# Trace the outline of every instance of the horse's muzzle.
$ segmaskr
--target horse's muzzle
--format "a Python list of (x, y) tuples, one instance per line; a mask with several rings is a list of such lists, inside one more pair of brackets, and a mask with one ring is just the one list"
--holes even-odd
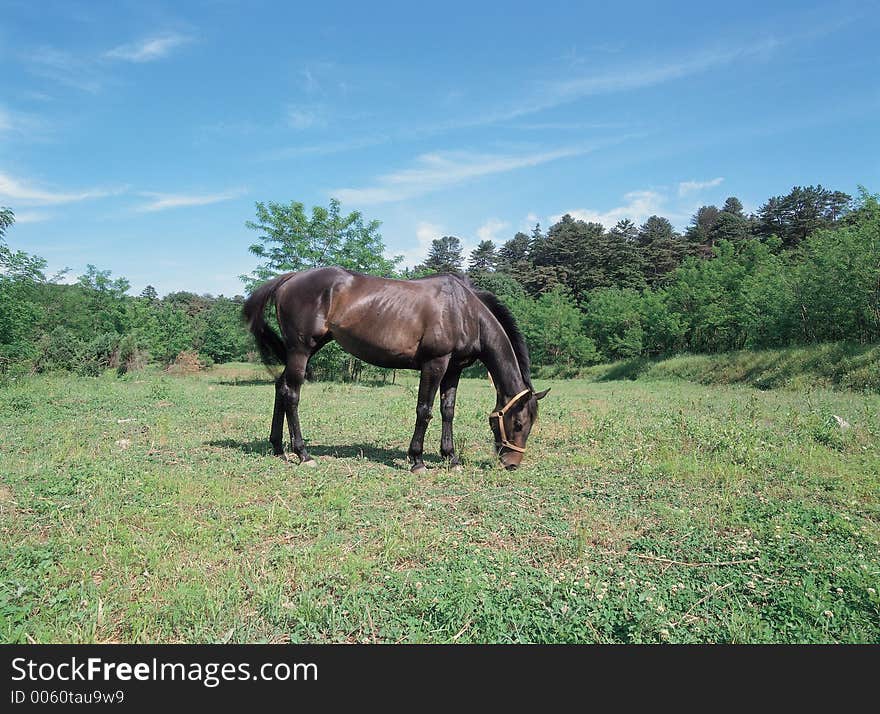
[(511, 471), (517, 469), (520, 465), (524, 454), (517, 452), (505, 452), (499, 455), (501, 464), (506, 470)]

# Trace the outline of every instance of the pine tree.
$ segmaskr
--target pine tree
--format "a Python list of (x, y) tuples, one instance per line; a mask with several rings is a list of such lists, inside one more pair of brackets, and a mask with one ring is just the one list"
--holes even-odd
[(415, 269), (422, 272), (435, 273), (452, 273), (461, 272), (463, 261), (461, 242), (459, 238), (452, 235), (433, 240), (427, 257), (424, 263)]
[(495, 270), (497, 260), (496, 247), (493, 241), (489, 240), (483, 240), (478, 245), (471, 253), (468, 268), (468, 274), (474, 274), (484, 272), (491, 272)]

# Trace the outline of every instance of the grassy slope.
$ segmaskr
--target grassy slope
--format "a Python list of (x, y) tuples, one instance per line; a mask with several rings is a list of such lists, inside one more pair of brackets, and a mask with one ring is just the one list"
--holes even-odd
[(748, 384), (761, 389), (780, 388), (807, 390), (818, 386), (876, 393), (880, 392), (880, 345), (862, 345), (842, 343), (830, 343), (800, 347), (757, 351), (747, 350), (709, 355), (685, 355), (659, 360), (637, 359), (595, 366), (582, 371), (580, 376), (605, 381), (628, 379), (682, 379), (703, 384)]
[[(455, 427), (467, 468), (449, 472), (436, 459), (439, 419), (428, 430), (433, 469), (421, 477), (409, 474), (403, 457), (414, 416), (415, 381), (408, 377), (392, 387), (307, 384), (301, 409), (306, 436), (321, 462), (318, 469), (301, 468), (267, 457), (272, 388), (253, 368), (230, 366), (190, 378), (143, 374), (131, 379), (52, 377), (15, 382), (0, 389), (0, 641), (619, 642), (879, 642), (880, 630), (880, 396), (813, 390), (806, 394), (670, 382), (554, 381), (522, 469), (509, 474), (495, 466), (486, 418), (493, 399), (486, 381), (463, 380)], [(839, 414), (853, 426), (843, 432), (832, 417)]]

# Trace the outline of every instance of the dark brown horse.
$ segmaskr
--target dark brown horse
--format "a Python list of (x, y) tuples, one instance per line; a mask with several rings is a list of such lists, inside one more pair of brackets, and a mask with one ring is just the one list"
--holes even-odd
[[(282, 275), (259, 286), (244, 304), (243, 315), (267, 364), (279, 361), (285, 368), (276, 381), (276, 393), (270, 440), (276, 455), (283, 455), (282, 430), (287, 415), (292, 450), (304, 464), (315, 465), (304, 444), (298, 417), (298, 406), (308, 360), (334, 338), (346, 352), (379, 367), (415, 369), (421, 373), (414, 433), (408, 451), (413, 471), (424, 470), (423, 443), (438, 387), (441, 395), (442, 435), (440, 453), (454, 467), (460, 463), (454, 449), (452, 426), (457, 388), (462, 370), (477, 360), (483, 361), (492, 377), (497, 393), (496, 407), (489, 418), (501, 464), (509, 469), (517, 468), (523, 457), (526, 441), (537, 416), (537, 403), (549, 390), (533, 392), (527, 346), (509, 311), (490, 293), (474, 289), (462, 276), (440, 275), (409, 281), (379, 278), (332, 266)], [(265, 307), (274, 300), (281, 337), (265, 321)]]

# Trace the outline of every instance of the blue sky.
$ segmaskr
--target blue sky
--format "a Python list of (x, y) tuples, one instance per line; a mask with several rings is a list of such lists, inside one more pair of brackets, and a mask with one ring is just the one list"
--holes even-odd
[(484, 237), (502, 242), (539, 221), (545, 228), (565, 212), (612, 226), (620, 217), (640, 221), (657, 212), (682, 229), (698, 206), (738, 195), (749, 211), (795, 185), (816, 184), (855, 193), (859, 184), (880, 192), (878, 4), (869, 2), (461, 3), (77, 2), (0, 1), (0, 205), (13, 207), (19, 221), (6, 237), (11, 246), (46, 257), (52, 270), (68, 266), (76, 276), (90, 263), (131, 280), (133, 293), (152, 283), (161, 294), (180, 289), (231, 295), (242, 291), (238, 276), (256, 266), (246, 247), (256, 238), (243, 224), (254, 216), (254, 201), (291, 201), (326, 205), (331, 196), (379, 221), (388, 252), (417, 263), (434, 237), (457, 234), (469, 250)]

